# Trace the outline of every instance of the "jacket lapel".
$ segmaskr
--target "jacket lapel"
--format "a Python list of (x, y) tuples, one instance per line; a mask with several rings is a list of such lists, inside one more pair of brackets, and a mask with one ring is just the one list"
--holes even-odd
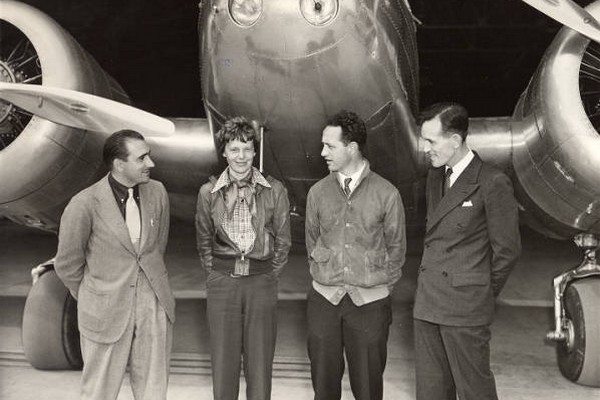
[(99, 181), (96, 193), (96, 197), (98, 204), (98, 214), (100, 218), (104, 220), (115, 235), (115, 236), (123, 245), (126, 249), (135, 254), (136, 252), (130, 239), (128, 230), (123, 217), (119, 209), (108, 180), (108, 174), (104, 178)]
[(146, 184), (140, 184), (139, 187), (141, 210), (142, 229), (141, 236), (139, 251), (141, 252), (148, 240), (154, 225), (157, 221), (154, 220), (155, 200), (153, 197), (151, 192)]
[[(476, 156), (459, 177), (443, 198), (442, 196), (437, 205), (433, 210), (433, 213), (429, 215), (426, 232), (428, 232), (446, 215), (469, 197), (479, 186), (477, 179), (482, 165), (481, 160)], [(433, 196), (437, 190), (438, 196), (441, 196), (441, 177), (436, 179), (432, 179), (432, 184), (431, 193)]]
[[(428, 197), (428, 210), (434, 211), (437, 207), (442, 197), (442, 184), (444, 177), (444, 167), (440, 167), (431, 172), (429, 184)], [(432, 214), (431, 212), (427, 214)]]

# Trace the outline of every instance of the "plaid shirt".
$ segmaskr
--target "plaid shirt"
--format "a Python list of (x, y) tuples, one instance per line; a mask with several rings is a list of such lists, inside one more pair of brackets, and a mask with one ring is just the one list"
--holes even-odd
[(256, 233), (252, 225), (252, 209), (254, 205), (255, 187), (257, 183), (267, 187), (271, 186), (257, 169), (253, 168), (250, 176), (247, 181), (237, 182), (231, 179), (228, 167), (220, 176), (212, 192), (226, 188), (225, 195), (228, 203), (234, 200), (227, 197), (232, 196), (236, 196), (235, 203), (231, 212), (225, 211), (222, 226), (225, 232), (228, 236), (238, 247), (242, 254), (241, 258), (236, 260), (234, 274), (244, 276), (249, 275), (249, 260), (243, 256), (253, 249), (256, 237)]

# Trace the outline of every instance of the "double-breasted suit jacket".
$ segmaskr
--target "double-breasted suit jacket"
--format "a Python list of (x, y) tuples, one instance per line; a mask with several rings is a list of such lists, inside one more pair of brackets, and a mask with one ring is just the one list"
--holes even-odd
[(414, 308), (415, 318), (443, 325), (462, 326), (477, 326), (492, 323), (495, 298), (503, 287), (520, 254), (520, 236), (518, 226), (518, 208), (509, 178), (500, 171), (483, 163), (476, 154), (474, 158), (443, 197), (441, 192), (444, 178), (444, 167), (430, 170), (427, 180), (427, 218), (423, 257), (419, 270), (418, 285)]
[(153, 290), (171, 322), (175, 320), (175, 301), (169, 283), (163, 256), (167, 245), (169, 226), (169, 204), (166, 190), (160, 182), (153, 180), (139, 186), (142, 232), (139, 247), (132, 244), (125, 221), (119, 209), (109, 183), (108, 176), (74, 196), (66, 208), (61, 219), (59, 234), (59, 245), (55, 263), (56, 272), (78, 302), (78, 319), (80, 332), (87, 338), (98, 343), (114, 343), (122, 336), (127, 326), (133, 308), (137, 279), (141, 269), (148, 279)]

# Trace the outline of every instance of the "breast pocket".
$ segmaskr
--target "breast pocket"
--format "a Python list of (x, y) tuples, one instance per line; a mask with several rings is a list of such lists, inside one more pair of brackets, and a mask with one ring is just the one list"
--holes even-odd
[(465, 200), (454, 209), (450, 213), (446, 219), (449, 224), (459, 230), (465, 229), (472, 225), (473, 222), (479, 219), (479, 217), (483, 212), (483, 205), (479, 198), (475, 199), (469, 199)]

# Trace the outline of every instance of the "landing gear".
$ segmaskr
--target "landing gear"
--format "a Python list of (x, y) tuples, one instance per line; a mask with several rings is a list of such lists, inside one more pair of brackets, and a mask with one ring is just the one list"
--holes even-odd
[(547, 339), (557, 341), (557, 359), (561, 373), (570, 380), (583, 385), (600, 387), (600, 313), (598, 309), (600, 302), (600, 267), (596, 259), (599, 243), (598, 238), (592, 235), (583, 234), (576, 236), (576, 242), (578, 246), (583, 248), (585, 252), (584, 260), (580, 266), (559, 276), (554, 279), (555, 299), (555, 330), (547, 334)]
[(27, 359), (33, 367), (46, 370), (69, 369), (81, 369), (83, 364), (80, 351), (79, 334), (77, 326), (77, 305), (75, 300), (69, 293), (57, 276), (51, 265), (46, 265), (46, 272), (40, 275), (28, 295), (26, 302), (23, 316), (22, 335), (24, 351)]

